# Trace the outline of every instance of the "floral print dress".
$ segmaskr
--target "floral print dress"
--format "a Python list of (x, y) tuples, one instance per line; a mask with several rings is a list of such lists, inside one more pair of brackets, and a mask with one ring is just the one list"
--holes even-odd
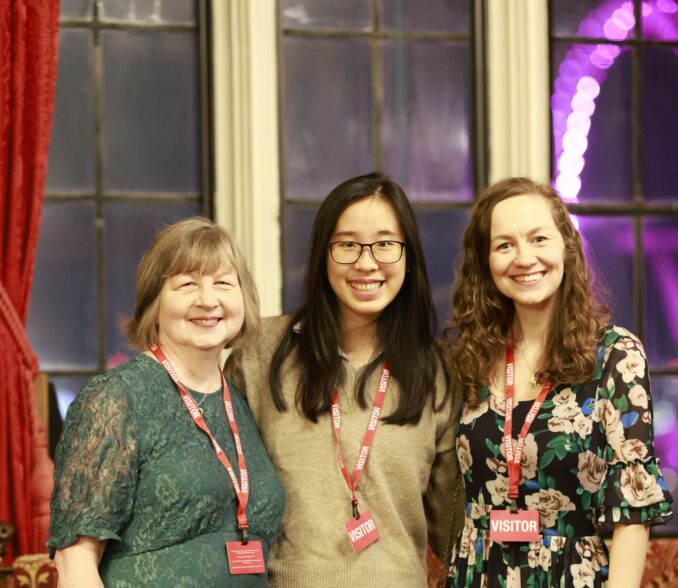
[[(593, 379), (581, 385), (559, 385), (550, 391), (526, 438), (520, 474), (518, 507), (540, 511), (540, 541), (516, 543), (492, 542), (489, 537), (490, 510), (508, 508), (508, 474), (502, 439), (504, 423), (504, 401), (485, 388), (481, 391), (479, 405), (464, 405), (458, 430), (457, 450), (464, 479), (467, 503), (464, 529), (454, 544), (447, 586), (460, 587), (560, 587), (591, 588), (605, 586), (608, 573), (608, 551), (596, 531), (604, 524), (664, 523), (671, 518), (671, 500), (654, 455), (651, 398), (645, 353), (639, 340), (625, 329), (610, 326), (597, 351), (597, 366)], [(514, 448), (518, 431), (532, 405), (532, 400), (517, 403), (514, 409)]]

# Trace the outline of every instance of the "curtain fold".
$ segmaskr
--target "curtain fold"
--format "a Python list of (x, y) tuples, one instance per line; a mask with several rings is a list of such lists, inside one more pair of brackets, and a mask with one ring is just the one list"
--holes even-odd
[(0, 228), (1, 232), (0, 249), (0, 519), (11, 521), (17, 530), (9, 555), (44, 551), (45, 530), (43, 521), (36, 523), (35, 511), (40, 511), (32, 499), (34, 492), (31, 481), (36, 461), (49, 458), (35, 452), (38, 428), (35, 423), (33, 404), (33, 384), (38, 371), (38, 362), (32, 350), (25, 331), (35, 260), (47, 167), (57, 70), (59, 0), (1, 0), (0, 5)]

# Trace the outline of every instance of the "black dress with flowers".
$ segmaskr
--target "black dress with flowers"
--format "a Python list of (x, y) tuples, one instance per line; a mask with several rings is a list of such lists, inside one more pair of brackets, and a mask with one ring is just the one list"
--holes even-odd
[[(640, 341), (625, 329), (610, 326), (597, 352), (597, 368), (592, 380), (581, 385), (559, 385), (550, 391), (526, 438), (521, 466), (518, 507), (539, 511), (541, 539), (536, 542), (512, 543), (492, 542), (489, 537), (489, 510), (508, 508), (508, 474), (502, 439), (504, 423), (504, 401), (483, 388), (478, 406), (464, 406), (458, 430), (457, 450), (464, 477), (467, 503), (464, 529), (453, 547), (448, 586), (461, 587), (605, 587), (608, 571), (608, 552), (596, 529), (605, 524), (663, 523), (671, 518), (671, 499), (658, 467), (653, 448), (652, 406), (645, 354)], [(524, 422), (533, 401), (522, 401), (515, 406), (513, 417), (518, 426)]]

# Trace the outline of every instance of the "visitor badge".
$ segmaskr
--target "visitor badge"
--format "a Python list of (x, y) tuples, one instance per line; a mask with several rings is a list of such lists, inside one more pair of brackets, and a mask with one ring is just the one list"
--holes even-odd
[(492, 541), (505, 542), (524, 542), (539, 541), (539, 512), (535, 510), (519, 510), (514, 513), (509, 510), (504, 510), (492, 509), (490, 512), (490, 538)]
[(375, 523), (370, 512), (366, 510), (361, 513), (358, 518), (352, 518), (345, 524), (345, 528), (352, 546), (354, 552), (359, 552), (380, 538), (380, 536)]
[(265, 573), (266, 569), (264, 559), (261, 542), (257, 540), (251, 540), (244, 544), (239, 541), (226, 542), (227, 553), (230, 572), (232, 575), (245, 574), (258, 574)]

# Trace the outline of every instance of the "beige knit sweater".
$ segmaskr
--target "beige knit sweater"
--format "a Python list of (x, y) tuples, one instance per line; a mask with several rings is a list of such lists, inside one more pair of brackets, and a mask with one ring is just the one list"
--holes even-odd
[[(289, 407), (288, 412), (279, 412), (274, 406), (267, 381), (272, 355), (289, 317), (264, 318), (260, 339), (240, 355), (239, 367), (233, 376), (241, 392), (246, 395), (269, 453), (283, 480), (287, 494), (287, 507), (278, 539), (272, 548), (269, 569), (271, 586), (291, 588), (355, 587), (384, 588), (414, 588), (427, 586), (425, 554), (427, 539), (442, 558), (451, 534), (450, 527), (459, 471), (454, 444), (453, 414), (457, 413), (459, 402), (448, 403), (442, 411), (436, 413), (428, 406), (418, 424), (402, 426), (379, 424), (365, 471), (357, 489), (361, 510), (370, 509), (381, 538), (359, 553), (354, 553), (343, 525), (351, 518), (350, 492), (339, 470), (329, 413), (314, 424), (297, 411), (294, 400), (298, 377), (294, 354), (285, 361), (282, 374), (283, 392)], [(354, 398), (354, 385), (360, 373), (346, 361), (346, 384), (340, 392), (342, 419), (341, 442), (347, 465), (352, 474), (368, 420), (380, 372), (376, 369), (367, 382), (366, 390), (369, 409), (361, 410)], [(391, 377), (382, 414), (387, 415), (393, 411), (399, 392), (398, 383)], [(457, 507), (463, 509), (463, 485), (459, 485)], [(444, 390), (440, 376), (437, 393), (439, 399)], [(455, 520), (461, 526), (464, 517), (459, 510)]]

